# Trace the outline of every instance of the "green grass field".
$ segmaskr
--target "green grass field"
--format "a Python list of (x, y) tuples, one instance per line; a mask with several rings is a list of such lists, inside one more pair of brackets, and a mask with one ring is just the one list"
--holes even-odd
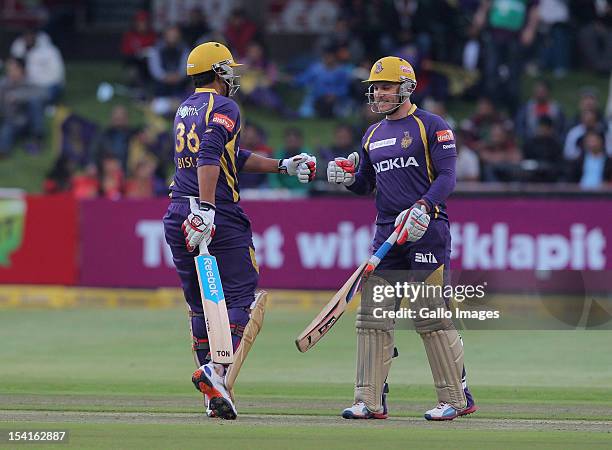
[[(264, 328), (237, 382), (239, 418), (236, 422), (223, 422), (204, 418), (201, 398), (189, 381), (193, 369), (186, 316), (182, 308), (150, 310), (140, 309), (88, 309), (68, 310), (0, 310), (0, 447), (6, 444), (7, 430), (64, 429), (70, 430), (69, 448), (194, 448), (212, 442), (218, 448), (462, 448), (612, 448), (612, 332), (561, 331), (519, 332), (472, 331), (464, 333), (470, 385), (481, 410), (475, 415), (448, 423), (428, 423), (420, 417), (435, 401), (430, 374), (420, 339), (411, 331), (396, 332), (400, 356), (391, 368), (390, 419), (385, 421), (344, 421), (337, 414), (352, 401), (355, 341), (352, 316), (348, 313), (319, 345), (304, 355), (295, 350), (293, 338), (317, 311), (298, 309), (272, 309), (267, 315)], [(54, 443), (48, 448), (65, 448)]]

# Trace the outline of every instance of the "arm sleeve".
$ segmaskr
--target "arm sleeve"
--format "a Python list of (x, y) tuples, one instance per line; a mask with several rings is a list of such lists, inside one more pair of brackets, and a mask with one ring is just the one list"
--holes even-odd
[(367, 195), (372, 193), (376, 186), (375, 172), (367, 150), (362, 146), (360, 153), (360, 164), (353, 184), (346, 188), (357, 195)]
[(208, 117), (208, 121), (204, 123), (205, 129), (202, 135), (197, 158), (197, 166), (210, 165), (220, 165), (220, 159), (227, 143), (233, 139), (239, 127), (239, 113), (237, 105), (229, 103), (222, 106), (218, 109), (213, 109)]
[(241, 172), (246, 162), (250, 156), (252, 152), (249, 150), (244, 149), (240, 148), (237, 158), (236, 163), (236, 167), (238, 172)]
[(440, 118), (434, 122), (429, 138), (430, 143), (431, 141), (430, 151), (435, 177), (423, 198), (428, 204), (431, 210), (437, 205), (444, 202), (455, 188), (456, 182), (456, 162), (457, 156), (456, 145), (453, 133), (448, 124)]

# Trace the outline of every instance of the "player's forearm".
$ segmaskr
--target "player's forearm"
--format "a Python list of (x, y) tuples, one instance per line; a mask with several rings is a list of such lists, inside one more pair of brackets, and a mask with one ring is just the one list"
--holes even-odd
[(198, 167), (197, 172), (198, 177), (199, 195), (200, 201), (204, 201), (215, 205), (215, 195), (217, 183), (219, 176), (220, 170), (219, 166), (213, 165), (203, 165)]
[(374, 189), (373, 184), (368, 181), (367, 177), (362, 174), (357, 173), (355, 178), (355, 182), (349, 186), (346, 186), (348, 190), (358, 195), (368, 195), (372, 193)]
[(437, 169), (438, 174), (423, 198), (428, 204), (429, 209), (432, 210), (435, 206), (445, 202), (446, 200), (454, 190), (456, 183), (455, 162), (455, 158), (448, 158), (442, 161)]
[(242, 171), (250, 173), (279, 173), (279, 160), (271, 158), (264, 157), (253, 153), (252, 152), (244, 164)]

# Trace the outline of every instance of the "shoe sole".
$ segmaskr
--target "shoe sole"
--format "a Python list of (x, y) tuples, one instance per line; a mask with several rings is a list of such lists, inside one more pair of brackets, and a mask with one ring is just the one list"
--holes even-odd
[(429, 421), (448, 421), (453, 420), (458, 417), (465, 416), (466, 416), (475, 412), (479, 409), (476, 405), (472, 405), (472, 406), (461, 411), (456, 414), (456, 415), (447, 417), (443, 417), (435, 418), (437, 417), (428, 416), (426, 413), (424, 416), (425, 419)]
[(223, 397), (223, 396), (218, 390), (214, 388), (211, 381), (202, 370), (198, 369), (192, 376), (192, 381), (197, 390), (203, 394), (209, 396), (209, 408), (214, 415), (208, 417), (216, 417), (227, 420), (235, 420), (237, 416), (229, 401)]
[(354, 414), (350, 412), (343, 412), (341, 416), (345, 419), (369, 420), (376, 419), (387, 419), (388, 415), (387, 414), (379, 413), (374, 413), (370, 415), (366, 416), (359, 416)]

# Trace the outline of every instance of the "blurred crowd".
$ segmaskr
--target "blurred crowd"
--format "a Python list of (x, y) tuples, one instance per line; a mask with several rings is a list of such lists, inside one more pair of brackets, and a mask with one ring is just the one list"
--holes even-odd
[[(165, 194), (172, 167), (171, 121), (177, 106), (193, 90), (184, 70), (189, 49), (210, 39), (227, 43), (238, 61), (245, 63), (238, 103), (299, 124), (299, 119), (320, 118), (336, 123), (331, 143), (303, 136), (303, 127), (289, 126), (282, 130), (282, 146), (271, 148), (266, 123), (246, 114), (240, 146), (268, 156), (283, 157), (304, 151), (317, 154), (321, 169), (333, 158), (346, 155), (359, 148), (361, 136), (368, 124), (381, 119), (366, 106), (362, 82), (374, 61), (385, 54), (406, 58), (415, 68), (419, 85), (411, 98), (418, 106), (443, 116), (456, 131), (458, 153), (457, 172), (459, 181), (577, 183), (584, 189), (596, 189), (612, 182), (612, 106), (606, 103), (607, 93), (588, 86), (573, 86), (564, 98), (576, 102), (571, 115), (552, 94), (555, 85), (565, 85), (569, 73), (578, 70), (609, 78), (612, 71), (612, 0), (277, 0), (266, 2), (265, 20), (255, 21), (247, 11), (247, 4), (237, 0), (222, 1), (147, 1), (148, 7), (136, 13), (128, 29), (124, 31), (117, 53), (125, 68), (126, 79), (98, 88), (98, 101), (107, 101), (116, 96), (126, 101), (114, 107), (105, 127), (66, 109), (61, 100), (65, 87), (65, 70), (62, 54), (44, 30), (27, 29), (12, 43), (0, 83), (0, 157), (8, 157), (17, 140), (23, 138), (27, 152), (38, 153), (45, 137), (45, 116), (50, 115), (58, 133), (53, 142), (58, 156), (44, 186), (47, 192), (71, 190), (79, 197), (145, 197)], [(312, 188), (284, 178), (244, 174), (240, 187), (282, 189), (300, 193)], [(292, 36), (308, 36), (307, 43), (287, 57), (277, 57), (280, 40)], [(447, 106), (458, 103), (470, 106), (461, 119), (448, 115)], [(144, 115), (146, 124), (136, 128), (127, 107), (128, 102)], [(531, 92), (524, 92), (525, 78), (530, 79)], [(315, 148), (306, 148), (305, 141), (316, 142)], [(334, 189), (321, 183), (313, 189)]]

